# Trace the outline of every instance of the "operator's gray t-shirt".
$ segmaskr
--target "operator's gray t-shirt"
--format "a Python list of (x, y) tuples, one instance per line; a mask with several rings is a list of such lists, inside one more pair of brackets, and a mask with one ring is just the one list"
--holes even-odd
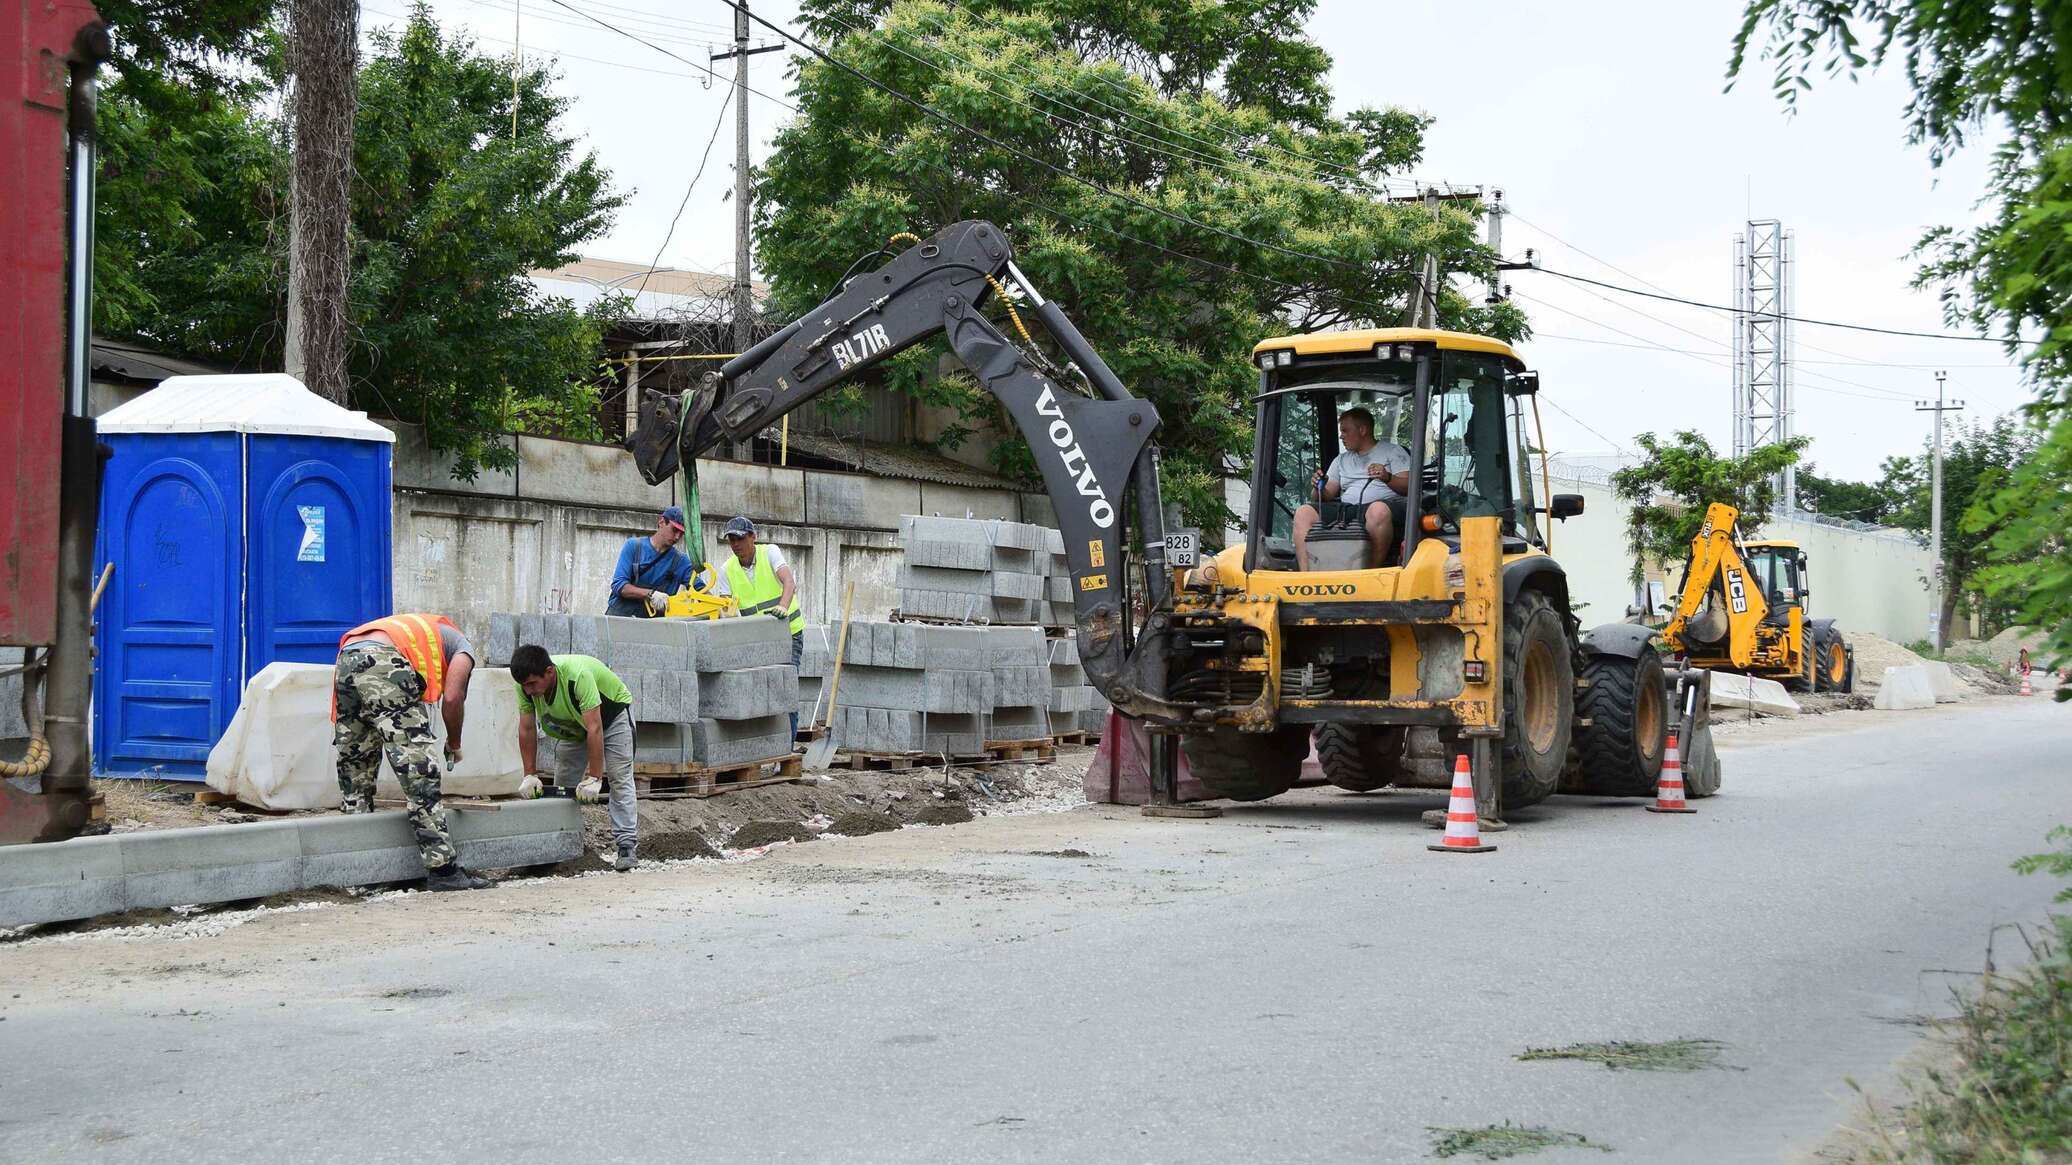
[(1378, 442), (1363, 454), (1344, 450), (1331, 464), (1329, 475), (1338, 484), (1340, 491), (1337, 501), (1344, 504), (1357, 505), (1399, 497), (1386, 479), (1368, 477), (1368, 465), (1381, 464), (1386, 475), (1391, 476), (1410, 468), (1411, 460), (1408, 451), (1401, 446), (1385, 442)]
[(448, 665), (458, 655), (465, 654), (479, 663), (479, 658), (466, 637), (457, 628), (441, 624), (438, 628), (443, 656)]

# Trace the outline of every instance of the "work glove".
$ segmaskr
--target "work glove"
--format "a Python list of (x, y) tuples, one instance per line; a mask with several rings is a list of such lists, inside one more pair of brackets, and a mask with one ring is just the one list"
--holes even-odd
[(658, 591), (651, 591), (644, 600), (651, 615), (660, 616), (666, 612), (669, 598)]
[(542, 781), (537, 775), (528, 775), (521, 782), (518, 788), (518, 796), (522, 799), (536, 799), (542, 796), (544, 786)]
[(596, 777), (586, 777), (576, 786), (576, 798), (580, 803), (595, 804), (603, 799), (603, 788), (601, 779)]

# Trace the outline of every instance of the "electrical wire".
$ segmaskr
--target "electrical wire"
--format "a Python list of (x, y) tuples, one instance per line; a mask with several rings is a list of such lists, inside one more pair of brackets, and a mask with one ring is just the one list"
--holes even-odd
[(690, 181), (662, 242), (634, 294), (634, 302), (644, 290), (649, 278), (655, 273), (664, 252), (672, 239), (676, 228), (692, 194), (705, 171), (718, 135), (725, 123), (727, 110), (733, 98), (733, 91), (730, 89), (723, 100), (711, 134), (697, 169)]
[[(2006, 341), (1989, 337), (1921, 332), (1771, 313), (1756, 313), (1773, 318), (1814, 326), (1819, 326), (1914, 338), (2000, 344)], [(1533, 265), (1528, 269), (1574, 282), (1588, 284), (1624, 294), (1677, 303), (1704, 309), (1738, 315), (1750, 314), (1738, 308), (1701, 302), (1673, 295), (1654, 293)]]

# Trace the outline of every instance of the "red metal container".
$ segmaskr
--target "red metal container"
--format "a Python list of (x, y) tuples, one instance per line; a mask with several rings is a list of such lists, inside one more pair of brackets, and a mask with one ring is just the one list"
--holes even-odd
[(83, 0), (0, 0), (0, 177), (0, 356), (0, 645), (40, 645), (55, 642), (59, 520), (61, 418), (64, 410), (69, 70), (81, 30), (100, 23), (95, 9)]

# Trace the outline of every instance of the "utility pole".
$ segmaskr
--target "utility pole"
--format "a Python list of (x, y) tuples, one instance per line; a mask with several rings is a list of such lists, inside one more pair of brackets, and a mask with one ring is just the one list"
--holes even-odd
[(1916, 400), (1916, 410), (1934, 412), (1931, 493), (1931, 545), (1932, 567), (1931, 581), (1932, 603), (1929, 621), (1929, 641), (1939, 652), (1945, 645), (1944, 635), (1947, 629), (1942, 626), (1946, 580), (1943, 561), (1942, 544), (1943, 529), (1942, 514), (1943, 412), (1962, 410), (1965, 402), (1959, 399), (1945, 403), (1944, 392), (1947, 372), (1938, 370), (1935, 374), (1938, 395), (1933, 403)]
[(1489, 280), (1486, 304), (1493, 306), (1505, 300), (1501, 284), (1503, 256), (1502, 243), (1502, 222), (1504, 214), (1503, 193), (1500, 188), (1491, 191), (1491, 197), (1487, 210), (1487, 243), (1497, 265), (1493, 267)]
[(748, 57), (759, 53), (779, 51), (781, 44), (749, 48), (749, 0), (730, 0), (734, 12), (735, 46), (732, 51), (711, 54), (712, 62), (731, 59), (735, 62), (736, 174), (735, 194), (736, 222), (735, 273), (733, 292), (733, 341), (736, 352), (746, 352), (753, 344), (753, 307), (751, 281), (751, 245), (750, 132), (748, 106)]

